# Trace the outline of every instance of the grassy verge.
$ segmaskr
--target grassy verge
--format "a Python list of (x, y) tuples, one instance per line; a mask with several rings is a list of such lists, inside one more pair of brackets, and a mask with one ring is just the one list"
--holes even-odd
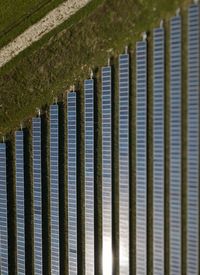
[(108, 55), (116, 56), (121, 52), (125, 44), (130, 44), (134, 47), (136, 42), (139, 38), (142, 31), (150, 29), (158, 25), (160, 18), (168, 18), (182, 2), (187, 4), (188, 0), (176, 0), (162, 1), (154, 0), (149, 1), (135, 0), (127, 0), (125, 5), (121, 0), (114, 1), (110, 0), (103, 1), (99, 0), (94, 0), (70, 19), (66, 22), (22, 53), (0, 71), (0, 136), (4, 135), (12, 130), (16, 129), (21, 121), (32, 116), (35, 112), (36, 107), (41, 107), (52, 102), (53, 98), (67, 90), (71, 84), (80, 82), (88, 75), (89, 67), (95, 67), (96, 64), (103, 65)]
[(1, 2), (0, 19), (1, 17), (0, 32), (0, 48), (7, 44), (30, 26), (35, 23), (56, 7), (65, 0), (35, 0), (23, 1), (25, 0), (9, 1), (4, 0)]

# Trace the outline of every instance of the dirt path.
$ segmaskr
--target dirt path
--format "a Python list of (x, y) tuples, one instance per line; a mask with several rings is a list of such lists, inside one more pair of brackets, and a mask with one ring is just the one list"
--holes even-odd
[(7, 45), (0, 49), (0, 68), (25, 49), (38, 40), (53, 29), (58, 26), (65, 21), (88, 3), (92, 0), (68, 0), (61, 4), (56, 8), (47, 14), (46, 16), (26, 30), (20, 35)]

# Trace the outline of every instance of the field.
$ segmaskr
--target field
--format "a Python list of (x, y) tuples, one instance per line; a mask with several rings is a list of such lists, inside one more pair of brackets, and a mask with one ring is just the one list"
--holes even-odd
[(129, 45), (131, 50), (134, 50), (135, 42), (141, 38), (141, 33), (146, 30), (147, 31), (156, 26), (158, 26), (161, 18), (166, 19), (173, 15), (181, 3), (184, 6), (188, 1), (172, 0), (166, 2), (165, 0), (157, 1), (128, 0), (125, 5), (121, 0), (114, 1), (110, 0), (102, 1), (94, 0), (65, 23), (47, 35), (41, 40), (33, 45), (0, 70), (0, 136), (5, 135), (11, 131), (19, 127), (19, 123), (33, 116), (37, 107), (42, 108), (56, 97), (63, 94), (73, 83), (80, 85), (84, 78), (88, 77), (90, 68), (96, 69), (107, 62), (107, 57), (111, 56), (115, 57), (124, 50), (124, 45)]
[(15, 0), (8, 1), (6, 0), (2, 0), (1, 3), (0, 16), (1, 20), (0, 29), (0, 48), (5, 45), (31, 25), (36, 22), (51, 10), (64, 1), (65, 0), (49, 0), (51, 1), (43, 0), (33, 0), (27, 1), (23, 0), (19, 0), (13, 1)]

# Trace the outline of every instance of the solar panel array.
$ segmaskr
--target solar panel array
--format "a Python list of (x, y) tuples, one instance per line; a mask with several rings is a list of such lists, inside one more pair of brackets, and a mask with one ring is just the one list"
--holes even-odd
[(181, 78), (182, 72), (181, 39), (181, 16), (176, 16), (171, 19), (170, 24), (170, 270), (171, 274), (181, 274), (181, 217), (181, 185), (182, 183), (181, 170), (181, 110), (182, 76)]
[(4, 143), (0, 143), (0, 274), (3, 275), (7, 275), (8, 273), (8, 232), (7, 213), (7, 179), (6, 158), (6, 144)]
[(147, 77), (147, 41), (141, 41), (137, 42), (136, 49), (136, 274), (139, 275), (146, 274), (147, 252), (147, 131)]
[(129, 274), (129, 54), (122, 54), (119, 58), (119, 216), (119, 237), (120, 267), (120, 273), (126, 275), (124, 274)]
[(77, 182), (77, 161), (76, 152), (77, 148), (76, 145), (76, 136), (77, 132), (76, 123), (76, 92), (70, 92), (67, 96), (67, 130), (68, 128), (67, 134), (68, 138), (67, 142), (68, 148), (68, 255), (69, 275), (73, 275), (77, 274), (77, 190), (76, 186)]
[(200, 155), (199, 146), (199, 131), (200, 119), (199, 114), (200, 86), (199, 70), (200, 62), (199, 60), (200, 56), (199, 48), (200, 38), (200, 9), (199, 5), (194, 4), (190, 6), (189, 10), (188, 21), (188, 160), (188, 193), (187, 216), (188, 220), (187, 235), (187, 274), (199, 274), (199, 203), (199, 153)]
[(103, 210), (102, 212), (103, 220), (103, 275), (112, 274), (112, 96), (111, 91), (112, 93), (112, 85), (111, 66), (107, 66), (102, 68), (102, 200)]
[(23, 131), (16, 131), (15, 134), (15, 170), (16, 192), (16, 214), (17, 236), (17, 274), (22, 275), (20, 274), (25, 274), (25, 219), (24, 198), (24, 135)]
[(42, 118), (38, 117), (32, 119), (32, 141), (33, 163), (33, 186), (34, 208), (34, 270), (35, 274), (42, 274), (42, 191), (41, 170), (41, 119)]
[(160, 27), (153, 30), (153, 161), (153, 227), (153, 274), (164, 274), (164, 171), (165, 167), (164, 158), (164, 103), (165, 81), (165, 36), (163, 27)]
[(89, 79), (84, 81), (85, 110), (85, 167), (85, 271), (86, 275), (94, 274), (95, 269), (94, 264), (94, 79)]
[[(129, 275), (131, 271), (130, 264), (134, 257), (136, 262), (135, 271), (136, 275), (145, 275), (150, 272), (147, 266), (153, 262), (153, 275), (165, 274), (167, 269), (171, 275), (176, 275), (184, 273), (199, 275), (199, 175), (200, 79), (200, 4), (191, 4), (188, 11), (187, 55), (183, 51), (183, 41), (182, 17), (177, 13), (170, 21), (169, 41), (162, 26), (153, 30), (153, 47), (150, 58), (147, 53), (147, 40), (144, 34), (143, 41), (136, 42), (136, 69), (135, 80), (136, 84), (134, 117), (129, 116), (130, 84), (130, 56), (127, 52), (119, 56), (119, 103), (119, 111), (116, 115), (112, 111), (112, 92), (116, 92), (112, 84), (112, 69), (110, 65), (103, 67), (101, 73), (102, 102), (101, 109), (96, 111), (102, 113), (102, 131), (102, 172), (94, 155), (95, 134), (94, 127), (96, 126), (94, 105), (95, 89), (94, 79), (87, 79), (84, 83), (84, 145), (85, 160), (82, 164), (85, 169), (84, 177), (85, 182), (84, 212), (84, 233), (80, 227), (79, 236), (77, 205), (83, 202), (82, 194), (77, 197), (77, 178), (79, 158), (77, 151), (77, 124), (77, 115), (79, 111), (77, 107), (77, 93), (72, 91), (67, 94), (67, 135), (63, 137), (67, 144), (67, 170), (68, 210), (66, 231), (68, 235), (67, 253), (68, 265), (60, 252), (60, 242), (64, 237), (60, 235), (59, 214), (59, 183), (59, 172), (63, 172), (59, 166), (59, 154), (63, 148), (59, 146), (59, 125), (59, 110), (58, 104), (50, 105), (50, 136), (49, 157), (46, 161), (42, 159), (42, 149), (43, 143), (41, 117), (32, 118), (32, 153), (33, 175), (33, 205), (27, 200), (29, 207), (33, 206), (34, 252), (34, 274), (42, 274), (49, 253), (51, 253), (51, 273), (57, 275), (61, 273), (60, 266), (66, 264), (69, 275), (76, 275), (78, 271), (80, 249), (80, 265), (85, 264), (85, 275), (94, 275), (99, 267), (99, 260), (94, 257), (100, 253), (95, 251), (99, 246), (99, 230), (95, 226), (95, 206), (99, 207), (99, 199), (95, 205), (95, 173), (102, 175), (102, 217), (97, 221), (102, 223), (102, 274), (108, 275), (113, 273), (113, 263), (119, 266), (119, 274)], [(25, 199), (24, 195), (25, 173), (25, 157), (29, 157), (24, 147), (24, 131), (15, 131), (15, 159), (14, 180), (10, 169), (10, 158), (6, 159), (6, 143), (0, 143), (0, 274), (5, 275), (10, 273), (8, 265), (15, 261), (13, 254), (16, 253), (16, 273), (23, 275), (30, 271), (25, 269)], [(43, 232), (42, 223), (42, 160), (51, 166), (48, 175), (50, 179), (50, 198), (43, 196), (50, 201), (50, 216), (48, 217), (50, 225), (50, 247), (46, 247), (43, 254), (42, 238), (46, 232)], [(7, 196), (13, 204), (13, 182), (16, 186), (16, 251), (7, 251), (14, 249), (15, 245), (8, 247), (8, 237), (12, 237), (7, 225), (11, 207), (7, 205)], [(133, 143), (136, 149), (135, 182), (130, 182), (130, 168), (129, 141), (132, 137), (129, 132), (131, 119), (136, 131)], [(119, 187), (119, 207), (114, 214), (119, 210), (119, 217), (113, 216), (113, 202), (112, 175), (118, 173)], [(130, 232), (130, 198), (135, 202), (135, 232)], [(119, 170), (112, 165), (113, 157), (112, 146), (118, 142)], [(118, 136), (112, 134), (112, 115), (118, 119)], [(185, 97), (182, 76), (187, 70), (187, 99)], [(168, 77), (165, 71), (165, 62), (169, 62), (169, 94), (165, 83)], [(112, 259), (113, 250), (119, 244), (119, 258)], [(183, 111), (187, 104), (187, 128), (182, 132), (182, 128), (186, 121)], [(187, 164), (187, 182), (182, 178), (183, 168)], [(147, 198), (153, 198), (153, 207), (148, 209)], [(130, 184), (135, 184), (136, 194), (130, 194)], [(148, 95), (148, 84), (153, 84), (152, 97)], [(153, 64), (153, 75), (147, 78), (148, 70)], [(112, 224), (119, 227), (119, 237), (113, 230)], [(152, 137), (150, 137), (148, 120), (153, 127)], [(152, 148), (153, 152), (152, 156), (147, 156), (148, 148)], [(82, 246), (78, 247), (78, 236), (83, 240)], [(169, 204), (169, 216), (165, 217), (165, 211)], [(187, 57), (187, 68), (181, 68)], [(187, 147), (185, 143), (186, 139), (182, 134), (187, 131)], [(169, 134), (169, 143), (165, 136), (165, 129)], [(165, 46), (169, 46), (169, 61)], [(131, 234), (135, 234), (134, 241), (130, 242)], [(147, 214), (152, 216), (147, 225)], [(169, 169), (166, 165), (165, 159), (169, 160)], [(187, 195), (186, 199), (182, 199), (183, 193)], [(152, 166), (148, 166), (148, 161), (152, 161)], [(98, 244), (95, 248), (95, 235)], [(188, 269), (183, 271), (183, 264)], [(146, 63), (149, 57), (150, 66)], [(164, 191), (169, 189), (169, 199), (168, 194)], [(150, 181), (153, 175), (152, 187)], [(169, 237), (169, 244), (165, 246)], [(152, 247), (154, 252), (150, 255)]]
[(59, 113), (58, 106), (59, 105), (55, 104), (50, 106), (50, 190), (51, 220), (51, 270), (52, 274), (59, 274), (60, 267), (59, 254), (59, 246), (60, 248), (59, 241), (59, 128), (58, 119)]

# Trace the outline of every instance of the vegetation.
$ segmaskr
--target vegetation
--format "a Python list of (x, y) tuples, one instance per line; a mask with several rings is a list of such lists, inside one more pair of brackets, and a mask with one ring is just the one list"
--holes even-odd
[(4, 135), (12, 130), (16, 129), (21, 121), (34, 115), (36, 107), (42, 107), (52, 102), (53, 98), (59, 96), (69, 88), (71, 84), (80, 83), (88, 76), (89, 68), (104, 65), (109, 55), (116, 56), (123, 51), (125, 45), (129, 44), (132, 51), (137, 40), (141, 38), (141, 32), (152, 28), (158, 26), (161, 18), (168, 18), (174, 14), (177, 7), (186, 5), (189, 0), (171, 0), (167, 1), (163, 0), (159, 1), (155, 0), (148, 1), (138, 0), (127, 0), (126, 2), (119, 0), (114, 1), (110, 0), (103, 1), (99, 0), (94, 0), (70, 19), (59, 27), (47, 35), (41, 40), (26, 50), (0, 70), (0, 135)]
[(65, 0), (31, 0), (27, 1), (23, 0), (15, 0), (17, 1), (12, 0), (8, 1), (6, 0), (2, 0), (1, 3), (0, 16), (1, 20), (0, 29), (0, 47), (5, 45), (31, 25), (36, 22), (57, 6)]

